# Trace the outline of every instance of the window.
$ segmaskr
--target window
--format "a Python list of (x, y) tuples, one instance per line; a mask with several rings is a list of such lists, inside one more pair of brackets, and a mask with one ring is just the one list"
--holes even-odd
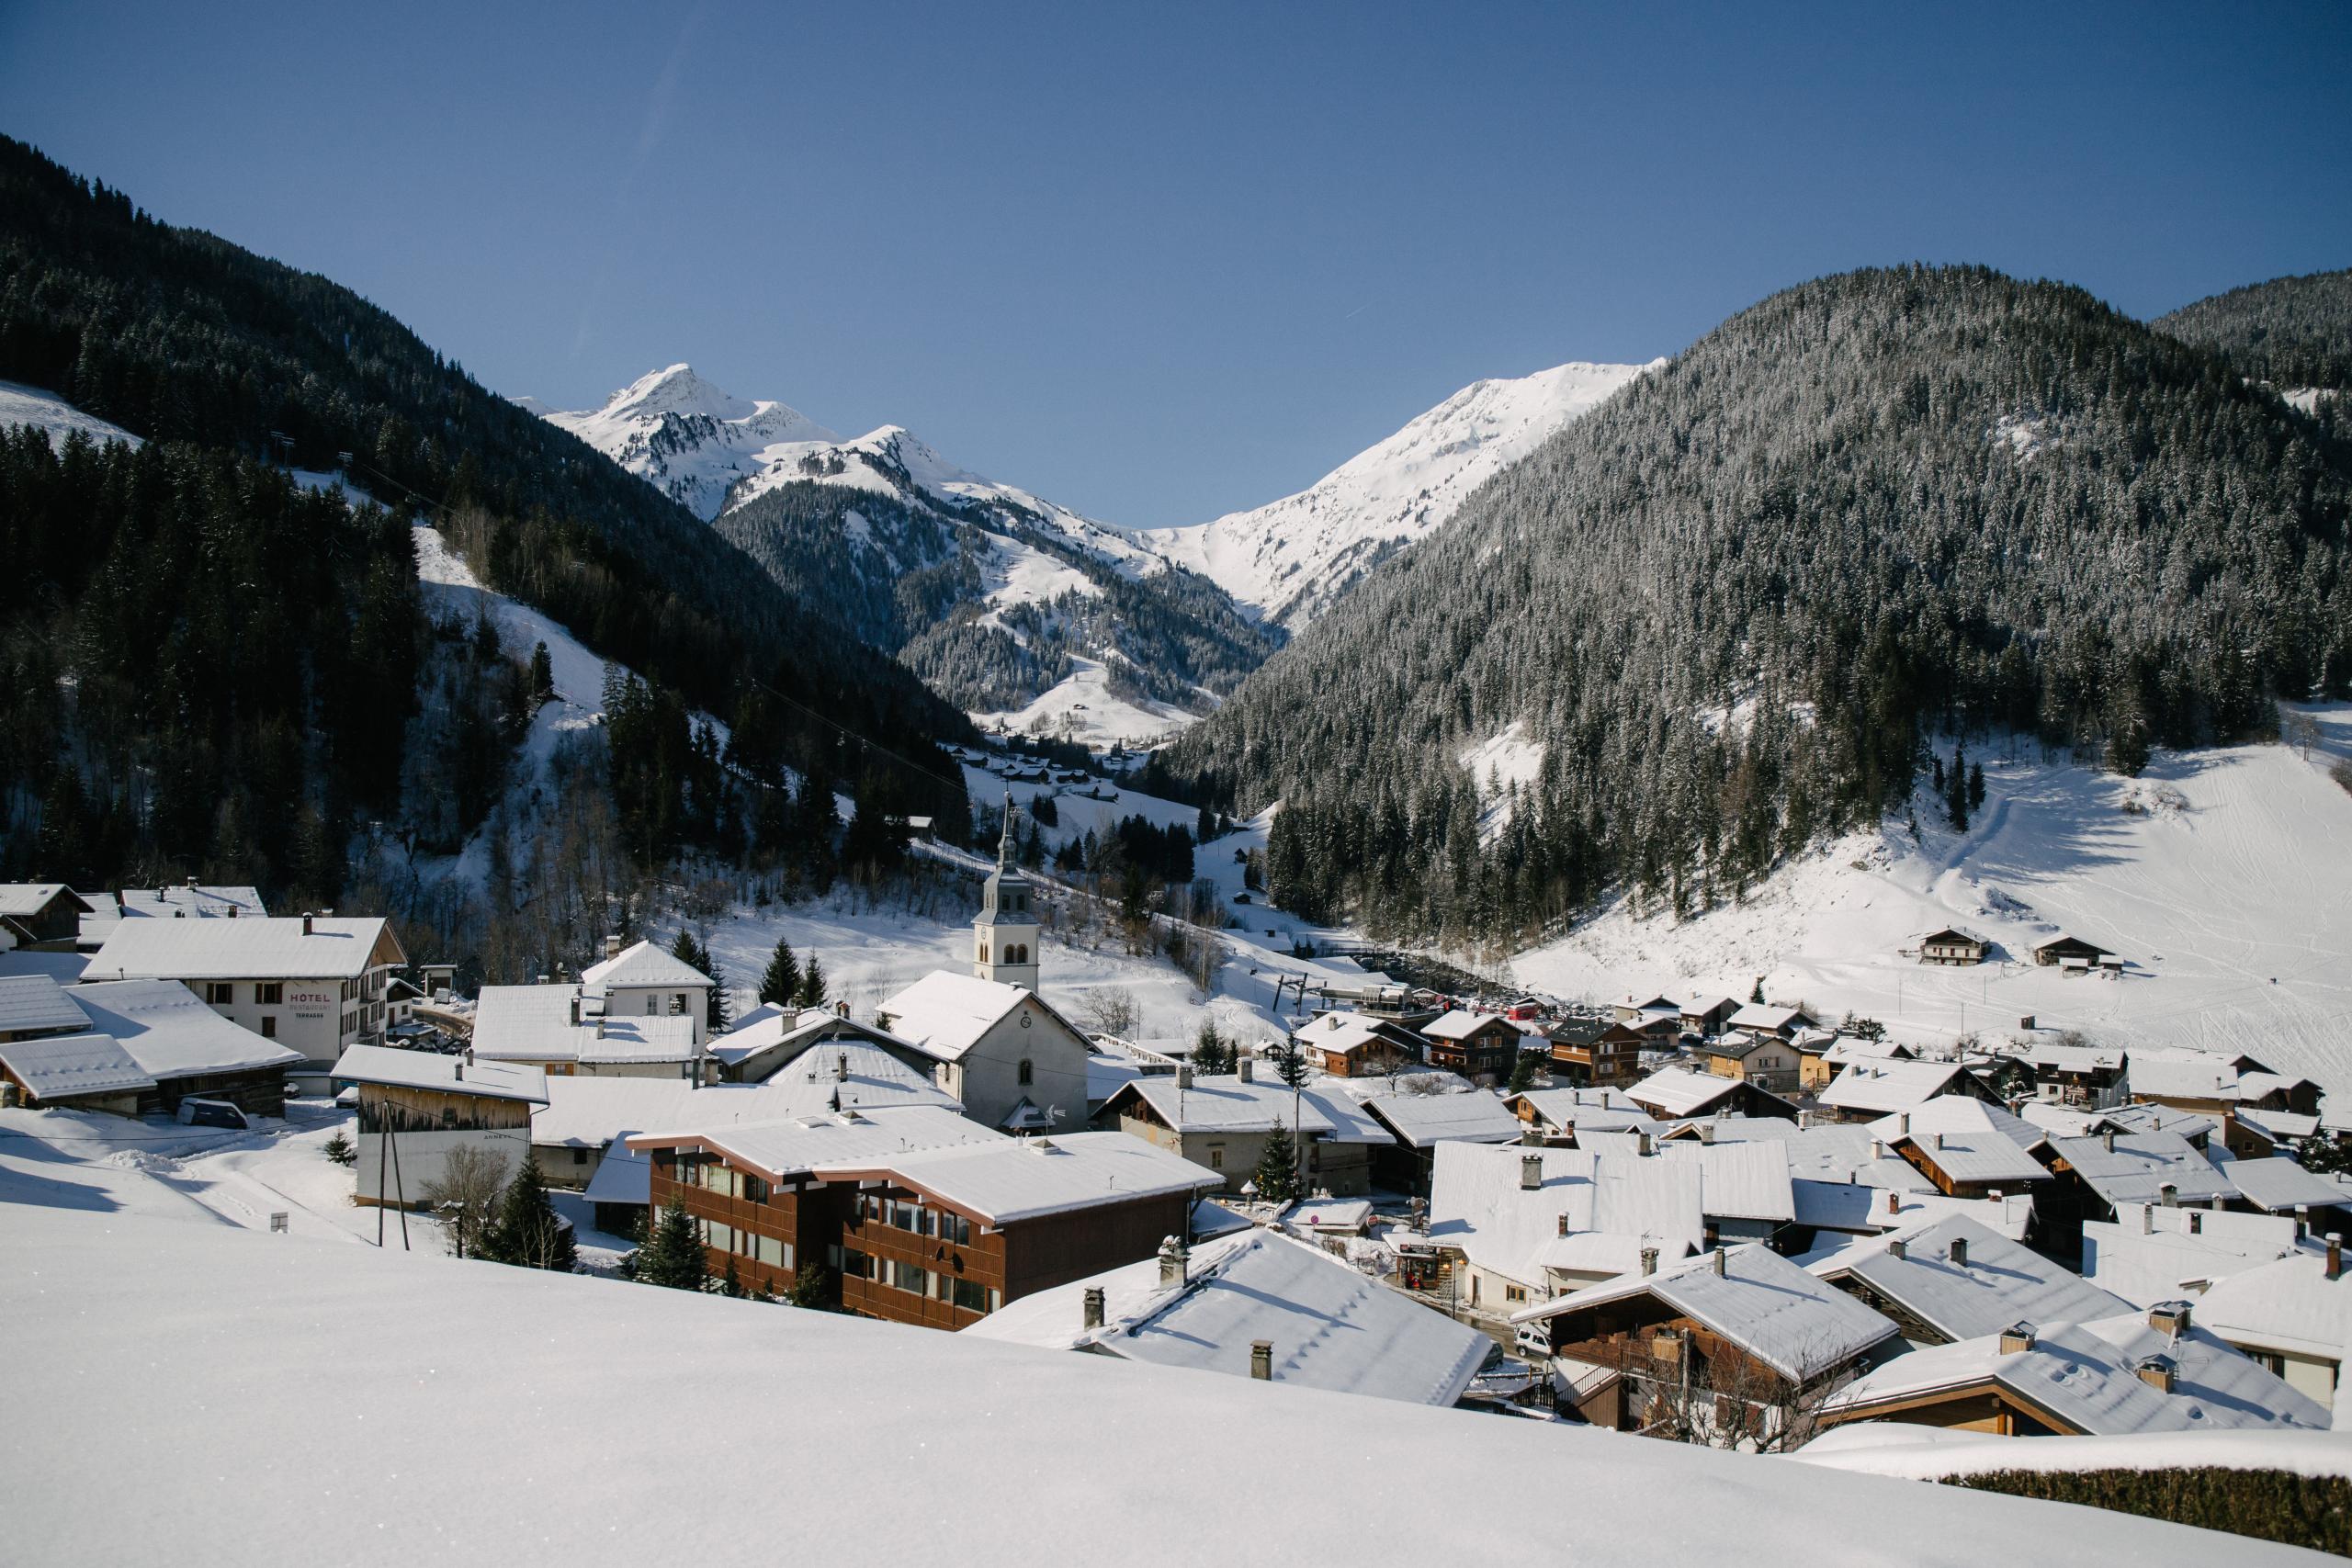
[(890, 1264), (890, 1283), (897, 1288), (919, 1295), (928, 1294), (930, 1280), (929, 1271), (918, 1266), (895, 1261)]
[(794, 1269), (794, 1250), (791, 1245), (774, 1237), (761, 1235), (754, 1237), (757, 1261), (773, 1268)]
[(256, 1004), (267, 1006), (282, 1005), (283, 996), (283, 982), (271, 982), (256, 984)]
[(1220, 1170), (1224, 1169), (1225, 1149), (1223, 1145), (1211, 1145), (1208, 1148), (1209, 1168)]
[(768, 1201), (771, 1189), (763, 1179), (747, 1175), (741, 1181), (741, 1196), (747, 1201), (764, 1204)]
[(266, 1039), (276, 1039), (277, 1018), (274, 1015), (265, 1015), (261, 1021), (261, 1036)]
[(1527, 1300), (1527, 1292), (1524, 1287), (1507, 1283), (1504, 1288), (1506, 1303), (1521, 1303)]
[(955, 1279), (950, 1287), (952, 1305), (965, 1310), (984, 1313), (989, 1310), (989, 1291), (975, 1282), (961, 1279)]
[(659, 1010), (659, 1002), (658, 998), (649, 995), (646, 999), (645, 1012), (649, 1015), (656, 1015)]
[(978, 956), (980, 964), (986, 964), (989, 963), (989, 952), (988, 944), (984, 942), (980, 945)]
[(673, 993), (669, 1012), (673, 1016), (682, 1015), (688, 1011), (687, 997), (685, 993)]
[(575, 1166), (582, 1166), (586, 1165), (587, 1151), (584, 1146), (575, 1146), (571, 1150), (571, 1163)]
[(224, 1006), (232, 1004), (234, 999), (234, 987), (232, 982), (207, 982), (205, 987), (205, 998), (209, 1005)]
[(839, 1268), (845, 1278), (870, 1279), (875, 1277), (874, 1261), (868, 1255), (855, 1248), (843, 1248)]
[(446, 1128), (453, 1128), (457, 1125), (458, 1118), (455, 1108), (444, 1107), (440, 1113), (441, 1124)]
[(1024, 1087), (1034, 1085), (1034, 1065), (1031, 1059), (1023, 1058), (1019, 1062), (1017, 1071), (1017, 1083)]
[(943, 1211), (939, 1215), (939, 1236), (953, 1245), (969, 1246), (971, 1242), (971, 1222), (968, 1218)]

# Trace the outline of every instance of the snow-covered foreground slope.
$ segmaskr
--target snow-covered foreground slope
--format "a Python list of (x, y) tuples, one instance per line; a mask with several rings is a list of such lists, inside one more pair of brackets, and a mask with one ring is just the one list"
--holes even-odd
[(1568, 364), (1521, 378), (1482, 380), (1469, 386), (1295, 495), (1202, 525), (1144, 533), (1148, 543), (1224, 587), (1238, 601), (1295, 631), (1324, 612), (1382, 559), (1442, 524), (1477, 487), (1652, 366)]
[[(2021, 1016), (2115, 1043), (2247, 1051), (2278, 1070), (2311, 1076), (2340, 1100), (2352, 1095), (2352, 795), (2327, 776), (2330, 764), (2352, 754), (2352, 705), (2309, 709), (2324, 738), (2310, 754), (2278, 744), (2158, 754), (2136, 781), (2064, 764), (1983, 756), (1988, 800), (1964, 837), (1940, 826), (1923, 794), (1918, 843), (1899, 824), (1842, 840), (1776, 873), (1740, 907), (1725, 907), (1680, 925), (1612, 909), (1564, 941), (1518, 955), (1512, 972), (1520, 982), (1573, 997), (1662, 988), (1679, 994), (1716, 989), (1745, 998), (1758, 976), (1773, 999), (1804, 1000), (1827, 1022), (1852, 1010), (1915, 1040), (1947, 1043), (1961, 1032), (2014, 1028)], [(2031, 964), (2029, 949), (2062, 930), (2112, 950), (2129, 964), (2121, 979), (2073, 976)], [(1964, 969), (1926, 967), (1898, 953), (1918, 934), (1953, 923), (1999, 944), (1996, 961)]]
[(141, 445), (141, 438), (103, 419), (81, 410), (51, 391), (17, 383), (0, 381), (0, 426), (30, 425), (48, 431), (53, 447), (62, 448), (65, 440), (75, 432), (85, 434), (99, 442), (123, 441), (135, 447)]
[[(2285, 1550), (2114, 1515), (1735, 1456), (1607, 1433), (1471, 1416), (1050, 1351), (772, 1305), (127, 1214), (0, 1203), (0, 1312), (17, 1352), (0, 1389), (0, 1429), (11, 1433), (8, 1555), (22, 1562), (352, 1563), (769, 1563), (833, 1540), (839, 1562), (942, 1557), (975, 1566), (1093, 1561), (1089, 1521), (1122, 1519), (1120, 1563), (1402, 1562), (1427, 1537), (1439, 1496), (1448, 1555), (1481, 1563), (1630, 1562), (1737, 1552), (1764, 1568), (2063, 1561), (2078, 1568), (2188, 1561), (2289, 1562)], [(1236, 1483), (1237, 1469), (1289, 1457), (1324, 1475), (1413, 1476), (1408, 1486)], [(753, 1502), (734, 1502), (742, 1466), (718, 1456), (765, 1452)]]

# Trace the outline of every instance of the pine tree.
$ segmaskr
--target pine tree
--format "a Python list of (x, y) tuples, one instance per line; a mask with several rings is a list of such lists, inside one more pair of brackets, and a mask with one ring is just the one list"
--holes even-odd
[(730, 1254), (728, 1258), (726, 1269), (721, 1283), (720, 1293), (728, 1297), (740, 1299), (745, 1294), (736, 1257)]
[(681, 1201), (673, 1199), (662, 1213), (650, 1242), (639, 1253), (635, 1278), (640, 1282), (669, 1288), (697, 1292), (704, 1290), (707, 1279), (706, 1256), (693, 1221)]
[(1968, 799), (1971, 811), (1981, 810), (1986, 797), (1986, 790), (1981, 763), (1972, 763), (1969, 770), (1968, 785)]
[(1235, 1057), (1231, 1048), (1212, 1021), (1204, 1020), (1197, 1033), (1192, 1056), (1192, 1064), (1196, 1074), (1204, 1075), (1225, 1074), (1234, 1070)]
[(818, 956), (812, 953), (802, 974), (796, 999), (801, 1008), (820, 1008), (827, 1004), (828, 982)]
[(1766, 1000), (1763, 976), (1758, 976), (1751, 989), (1749, 1003), (1762, 1006)]
[(830, 1310), (835, 1303), (834, 1280), (831, 1271), (820, 1262), (811, 1261), (797, 1270), (786, 1299), (794, 1306), (808, 1309)]
[(723, 970), (708, 955), (706, 948), (707, 964), (705, 970), (712, 978), (713, 984), (709, 993), (707, 1028), (712, 1034), (726, 1032), (731, 1026), (731, 1022), (727, 984)]
[(1252, 1178), (1257, 1187), (1261, 1201), (1271, 1202), (1287, 1202), (1300, 1196), (1297, 1166), (1297, 1149), (1288, 1127), (1278, 1122), (1269, 1136)]
[(337, 1130), (322, 1146), (322, 1152), (329, 1160), (340, 1166), (349, 1167), (356, 1163), (356, 1150), (351, 1142), (341, 1130)]
[(1956, 744), (1952, 761), (1948, 772), (1947, 803), (1949, 820), (1955, 830), (1964, 832), (1968, 829), (1970, 795), (1968, 785), (1968, 770), (1964, 756), (1964, 749)]
[(695, 938), (690, 931), (682, 929), (672, 946), (672, 955), (707, 976), (710, 973), (710, 959), (707, 951)]
[(1508, 1091), (1513, 1094), (1522, 1093), (1534, 1087), (1538, 1070), (1538, 1063), (1533, 1053), (1521, 1051), (1515, 1063), (1509, 1081)]
[(526, 1155), (501, 1205), (498, 1218), (481, 1244), (482, 1258), (516, 1266), (565, 1272), (572, 1271), (577, 1262), (571, 1228), (555, 1213), (548, 1189), (535, 1159)]
[(1296, 1089), (1306, 1082), (1309, 1075), (1309, 1069), (1303, 1052), (1293, 1040), (1286, 1040), (1274, 1046), (1269, 1054), (1279, 1079), (1286, 1087)]
[(548, 645), (542, 640), (536, 644), (531, 659), (529, 675), (531, 695), (536, 699), (544, 700), (554, 696), (551, 659)]
[(802, 980), (800, 966), (786, 940), (780, 938), (761, 982), (758, 998), (762, 1003), (782, 1008), (795, 1005)]

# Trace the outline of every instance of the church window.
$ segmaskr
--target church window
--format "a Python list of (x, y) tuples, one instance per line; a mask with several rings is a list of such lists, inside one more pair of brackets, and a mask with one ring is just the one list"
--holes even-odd
[(1019, 1062), (1017, 1071), (1017, 1083), (1022, 1086), (1031, 1086), (1034, 1082), (1034, 1066), (1031, 1059), (1023, 1058)]

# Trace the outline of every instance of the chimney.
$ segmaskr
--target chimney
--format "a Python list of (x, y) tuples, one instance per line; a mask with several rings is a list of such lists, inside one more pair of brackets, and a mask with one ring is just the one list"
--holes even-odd
[(1909, 1134), (1909, 1117), (1907, 1112), (1897, 1113), (1897, 1127), (1896, 1131), (1898, 1138), (1907, 1138)]
[(1653, 1152), (1651, 1134), (1646, 1129), (1637, 1133), (1637, 1154), (1641, 1156), (1650, 1156)]
[(1945, 1146), (1945, 1141), (1943, 1133), (1938, 1131), (1933, 1136), (1932, 1145), (1935, 1151), (1941, 1152)]
[(1891, 1189), (1886, 1191), (1885, 1212), (1890, 1216), (1899, 1214), (1901, 1207), (1899, 1190)]
[(595, 1038), (602, 1041), (605, 1036), (605, 1019), (600, 1015), (595, 1021)]
[(1165, 1237), (1159, 1251), (1159, 1282), (1162, 1288), (1180, 1287), (1186, 1283), (1189, 1259), (1185, 1247), (1174, 1235)]
[(2196, 1211), (2191, 1211), (2188, 1214), (2188, 1229), (2190, 1235), (2201, 1235), (2201, 1227), (2202, 1213)]
[(305, 936), (313, 935), (313, 916), (307, 912), (301, 917), (302, 924), (302, 931)]
[(621, 939), (617, 933), (608, 933), (605, 939), (604, 945), (605, 958), (610, 960), (617, 957), (622, 948)]
[(465, 1064), (461, 1061), (453, 1064), (453, 1081), (462, 1083)]
[(1236, 1066), (1238, 1079), (1242, 1084), (1253, 1083), (1253, 1062), (1249, 1056), (1243, 1055), (1238, 1060)]
[(1561, 1239), (1570, 1235), (1570, 1215), (1564, 1212), (1558, 1216), (1556, 1234)]
[(571, 999), (570, 1006), (571, 1022), (573, 1027), (578, 1027), (582, 1020), (582, 998), (575, 993)]
[(1726, 1267), (1725, 1261), (1726, 1256), (1725, 1250), (1719, 1246), (1710, 1254), (1712, 1273), (1720, 1278), (1725, 1276)]
[(1103, 1287), (1094, 1286), (1086, 1289), (1083, 1296), (1084, 1327), (1091, 1330), (1104, 1327), (1106, 1315), (1105, 1292)]
[(1654, 1275), (1657, 1271), (1659, 1257), (1659, 1249), (1655, 1247), (1646, 1247), (1640, 1249), (1641, 1272), (1645, 1277)]
[(1257, 1340), (1252, 1342), (1250, 1357), (1250, 1375), (1253, 1380), (1271, 1381), (1272, 1377), (1272, 1342), (1268, 1340)]
[(1176, 1084), (1180, 1091), (1192, 1089), (1193, 1084), (1193, 1072), (1189, 1063), (1179, 1065), (1176, 1074)]
[(1948, 1251), (1949, 1261), (1955, 1267), (1964, 1268), (1967, 1263), (1967, 1245), (1964, 1238), (1955, 1237), (1950, 1241)]
[(1528, 1154), (1521, 1156), (1521, 1166), (1520, 1187), (1524, 1190), (1539, 1190), (1543, 1186), (1544, 1175), (1544, 1163), (1541, 1154)]
[(2153, 1235), (2154, 1227), (2153, 1222), (2153, 1206), (2143, 1202), (2142, 1207), (2143, 1235)]
[(846, 1082), (850, 1076), (848, 1056), (844, 1050), (836, 1053), (836, 1069), (835, 1074), (836, 1081)]
[(1905, 1259), (1907, 1256), (1907, 1242), (1903, 1238), (1898, 1236), (1889, 1240), (1885, 1249), (1887, 1256), (1897, 1260)]
[(186, 878), (186, 887), (193, 891), (198, 886), (198, 878), (191, 874)]
[(1715, 1128), (1712, 1123), (1702, 1122), (1698, 1129), (1700, 1142), (1703, 1145), (1711, 1145), (1714, 1143)]
[(2160, 1186), (2160, 1196), (2163, 1205), (2168, 1208), (2177, 1207), (2178, 1203), (2178, 1189), (2177, 1183), (2165, 1182)]
[(848, 1020), (850, 1013), (849, 1004), (846, 999), (837, 1000), (835, 1007), (836, 1016), (843, 1020)]
[(1873, 1161), (1883, 1160), (1888, 1156), (1888, 1146), (1883, 1140), (1873, 1139), (1871, 1145), (1871, 1156)]
[(2005, 1355), (2022, 1353), (2033, 1349), (2036, 1342), (2032, 1325), (2021, 1321), (2002, 1331), (1999, 1337), (1998, 1348), (2000, 1354)]
[(2170, 1393), (2174, 1392), (2176, 1383), (2176, 1365), (2172, 1359), (2161, 1355), (2152, 1355), (2142, 1359), (2136, 1364), (2135, 1371), (2140, 1380), (2160, 1393)]
[(2191, 1325), (2192, 1311), (2190, 1303), (2185, 1300), (2170, 1300), (2153, 1304), (2149, 1310), (2148, 1324), (2153, 1331), (2176, 1338), (2188, 1331)]
[(475, 1057), (474, 1048), (469, 1042), (464, 1049), (463, 1056), (466, 1066), (473, 1065)]
[(2330, 1232), (2326, 1236), (2326, 1253), (2325, 1278), (2332, 1282), (2342, 1275), (2342, 1236), (2340, 1233)]
[(2104, 1152), (2110, 1154), (2115, 1153), (2115, 1133), (2110, 1127), (2102, 1133), (2102, 1141)]

